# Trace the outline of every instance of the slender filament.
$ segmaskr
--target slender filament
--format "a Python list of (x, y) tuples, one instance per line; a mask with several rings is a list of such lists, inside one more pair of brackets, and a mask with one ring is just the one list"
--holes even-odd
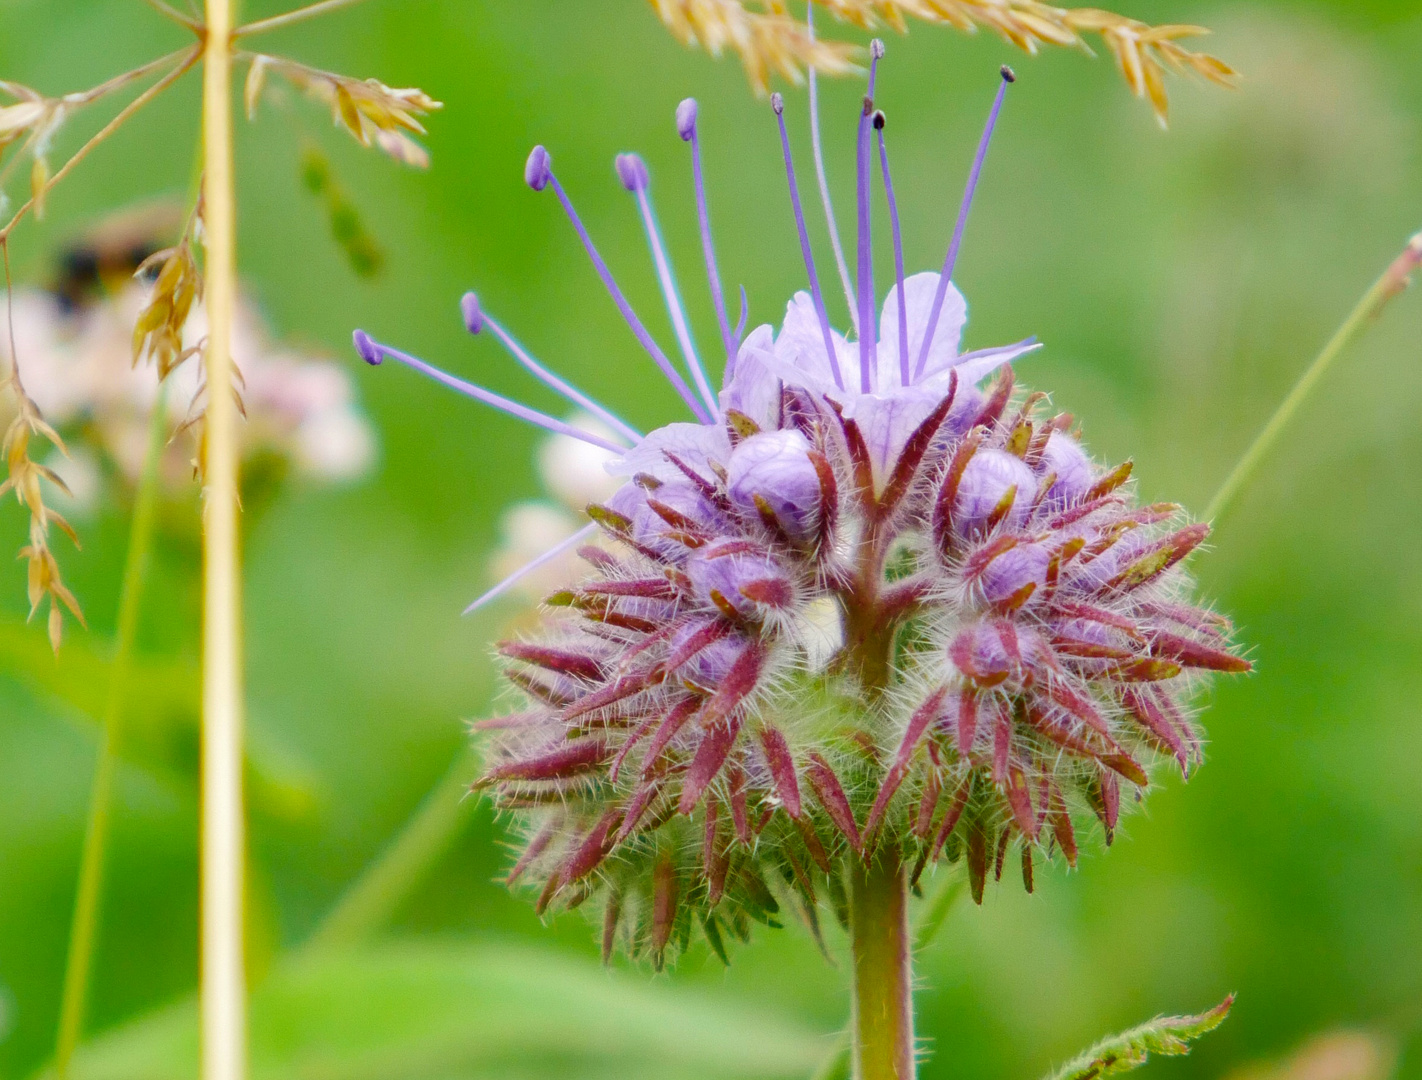
[(625, 453), (627, 448), (496, 394), (477, 385), (455, 377), (414, 356), (371, 340), (369, 347), (377, 356), (393, 358), (437, 381), (470, 397), (533, 425), (555, 433), (569, 436), (619, 455)]
[(809, 280), (813, 302), (820, 323), (831, 372), (837, 387), (844, 390), (844, 384), (835, 349), (833, 336), (828, 319), (810, 244), (793, 165), (788, 134), (783, 115), (783, 102), (779, 95), (772, 95), (772, 105), (777, 117), (794, 216), (796, 220), (804, 262)]
[(709, 283), (726, 353), (726, 380), (733, 374), (740, 333), (732, 334), (728, 316), (711, 233), (701, 157), (698, 126), (693, 124), (690, 135), (692, 154), (694, 182), (701, 238)]
[(703, 423), (711, 423), (711, 418), (636, 315), (598, 251), (566, 192), (550, 169), (548, 180), (579, 236), (587, 253), (617, 307), (639, 342), (680, 395), (697, 418)]
[(907, 386), (911, 383), (905, 287), (905, 275), (900, 220), (888, 161), (882, 114), (877, 114), (874, 122), (878, 130), (878, 142), (882, 176), (890, 217), (894, 251), (897, 295), (897, 308), (899, 331), (899, 354), (901, 385)]
[(644, 436), (609, 410), (538, 363), (505, 328), (485, 311), (481, 311), (482, 321), (518, 363), (540, 380), (573, 403), (583, 408), (608, 424), (634, 444), (639, 443)]
[(965, 191), (928, 320), (914, 374), (915, 380), (922, 375), (932, 343), (960, 247), (967, 219), (990, 142), (1005, 96), (1008, 85), (1015, 79), (1010, 70), (1004, 66), (1000, 84), (972, 164)]
[(693, 341), (680, 295), (646, 186), (642, 185), (634, 192), (647, 236), (661, 288), (681, 351), (704, 402), (713, 416), (719, 416), (719, 409)]
[[(858, 318), (854, 293), (838, 229), (828, 185), (823, 153), (819, 119), (817, 70), (811, 64), (808, 68), (808, 91), (812, 148), (817, 180), (836, 266), (844, 294), (847, 308), (855, 333), (858, 334)], [(806, 12), (806, 23), (811, 43), (815, 42), (814, 15), (815, 3), (809, 3)]]

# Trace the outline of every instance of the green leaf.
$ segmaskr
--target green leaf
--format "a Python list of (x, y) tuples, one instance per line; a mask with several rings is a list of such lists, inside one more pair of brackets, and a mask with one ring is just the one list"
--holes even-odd
[(1151, 1053), (1170, 1056), (1184, 1055), (1189, 1052), (1190, 1042), (1220, 1025), (1228, 1015), (1235, 999), (1232, 993), (1218, 1005), (1199, 1015), (1158, 1017), (1128, 1031), (1106, 1038), (1050, 1075), (1049, 1080), (1091, 1080), (1134, 1069), (1144, 1065)]
[[(283, 960), (251, 997), (251, 1075), (254, 1080), (506, 1080), (555, 1077), (681, 1079), (804, 1077), (825, 1052), (830, 1040), (765, 1010), (731, 1006), (706, 993), (668, 986), (667, 981), (603, 970), (595, 963), (533, 946), (449, 941), (395, 942), (350, 952), (313, 951)], [(160, 1010), (84, 1045), (75, 1060), (72, 1080), (189, 1080), (198, 1070), (197, 1009), (190, 1000)]]

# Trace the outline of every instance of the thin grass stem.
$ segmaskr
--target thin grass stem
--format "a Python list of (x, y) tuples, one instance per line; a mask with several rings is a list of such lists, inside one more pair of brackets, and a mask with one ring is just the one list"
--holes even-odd
[(201, 871), (201, 1080), (243, 1080), (246, 1073), (246, 1019), (243, 916), (245, 830), (242, 787), (243, 715), (237, 421), (231, 348), (236, 300), (236, 215), (232, 135), (231, 38), (233, 16), (231, 0), (207, 0), (203, 103), (204, 213), (206, 258), (206, 303), (209, 325), (206, 359), (207, 392), (205, 454)]
[[(129, 119), (180, 78), (203, 57), (204, 46), (199, 44), (172, 54), (173, 58), (182, 57), (174, 69), (128, 104), (107, 124), (76, 151), (49, 179), (45, 185), (42, 194), (46, 194), (60, 182), (94, 149), (121, 127)], [(0, 243), (5, 242), (16, 225), (37, 204), (34, 195), (20, 206), (0, 231)]]
[(144, 0), (147, 4), (165, 17), (183, 26), (196, 34), (202, 34), (204, 29), (201, 22), (182, 13), (160, 0)]
[(181, 60), (193, 47), (187, 46), (145, 63), (111, 78), (87, 90), (64, 95), (61, 99), (65, 106), (72, 109), (89, 105), (173, 63)]
[(251, 22), (235, 29), (232, 35), (234, 39), (262, 33), (281, 28), (324, 15), (329, 12), (353, 5), (362, 0), (320, 0), (320, 2), (272, 17)]
[(123, 709), (128, 675), (136, 639), (148, 558), (154, 533), (160, 463), (166, 440), (166, 382), (160, 385), (149, 427), (147, 448), (135, 501), (119, 601), (115, 653), (109, 672), (109, 682), (91, 791), (65, 970), (55, 1058), (56, 1080), (67, 1080), (70, 1064), (81, 1036), (98, 928), (114, 778), (122, 736)]
[(1411, 237), (1403, 250), (1364, 295), (1295, 384), (1246, 452), (1238, 461), (1205, 510), (1204, 519), (1218, 526), (1232, 508), (1300, 407), (1345, 349), (1366, 326), (1379, 315), (1388, 302), (1406, 288), (1411, 273), (1422, 261), (1422, 232)]

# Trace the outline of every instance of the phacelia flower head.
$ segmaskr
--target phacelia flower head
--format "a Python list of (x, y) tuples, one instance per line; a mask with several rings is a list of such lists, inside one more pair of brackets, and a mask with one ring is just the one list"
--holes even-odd
[[(822, 901), (843, 918), (846, 870), (855, 860), (901, 863), (914, 880), (939, 861), (965, 862), (975, 900), (1013, 851), (1030, 890), (1034, 861), (1056, 853), (1075, 865), (1082, 831), (1095, 819), (1110, 843), (1124, 797), (1141, 794), (1156, 763), (1172, 759), (1188, 774), (1202, 751), (1190, 704), (1205, 671), (1244, 672), (1226, 620), (1190, 603), (1182, 563), (1208, 533), (1171, 505), (1139, 506), (1129, 493), (1130, 466), (1098, 467), (1076, 441), (1070, 417), (1044, 409), (1044, 395), (1017, 395), (1011, 363), (1035, 343), (963, 352), (966, 302), (950, 280), (969, 204), (1011, 73), (1005, 70), (942, 271), (906, 277), (881, 113), (873, 107), (874, 69), (857, 132), (858, 254), (849, 336), (831, 326), (812, 254), (778, 94), (773, 99), (809, 288), (790, 300), (782, 327), (732, 328), (723, 299), (702, 179), (695, 102), (677, 108), (677, 133), (691, 145), (695, 199), (726, 365), (720, 393), (712, 394), (650, 205), (650, 178), (640, 158), (619, 156), (616, 175), (637, 201), (686, 371), (684, 377), (640, 322), (597, 251), (542, 146), (529, 157), (527, 181), (560, 201), (633, 334), (682, 397), (692, 417), (642, 435), (542, 367), (477, 303), (465, 298), (466, 324), (492, 333), (521, 365), (609, 426), (597, 435), (527, 409), (358, 334), (360, 352), (373, 363), (392, 356), (484, 401), (613, 456), (608, 469), (626, 483), (587, 511), (593, 522), (548, 558), (600, 531), (612, 544), (582, 549), (591, 571), (549, 597), (543, 630), (499, 647), (521, 702), (515, 711), (484, 722), (488, 767), (478, 784), (519, 820), (524, 842), (508, 881), (533, 885), (539, 909), (597, 904), (605, 943), (662, 962), (699, 934), (724, 958), (727, 936), (744, 939), (755, 922), (777, 925), (787, 908), (817, 930)], [(880, 306), (872, 282), (869, 197), (875, 155), (890, 210), (897, 275)]]

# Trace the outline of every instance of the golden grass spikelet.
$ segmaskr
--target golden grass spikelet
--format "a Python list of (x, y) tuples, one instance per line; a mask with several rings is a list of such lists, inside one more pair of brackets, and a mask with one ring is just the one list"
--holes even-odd
[(203, 279), (193, 252), (193, 236), (201, 209), (195, 212), (178, 245), (153, 253), (138, 268), (134, 276), (141, 276), (156, 269), (157, 273), (151, 298), (137, 317), (132, 337), (132, 359), (135, 366), (147, 356), (155, 362), (160, 381), (195, 352), (183, 347), (183, 332), (195, 302), (202, 297)]
[[(1238, 76), (1226, 63), (1212, 56), (1185, 48), (1179, 41), (1209, 33), (1203, 26), (1167, 25), (1157, 27), (1101, 9), (1057, 7), (1034, 0), (812, 0), (841, 21), (869, 31), (884, 25), (906, 33), (909, 19), (948, 25), (968, 34), (986, 28), (1030, 55), (1046, 44), (1091, 51), (1085, 37), (1096, 35), (1111, 53), (1134, 95), (1148, 101), (1162, 127), (1167, 123), (1169, 103), (1164, 81), (1165, 70), (1194, 75), (1220, 85), (1233, 86)], [(729, 46), (739, 53), (755, 91), (764, 93), (772, 70), (797, 83), (805, 66), (827, 73), (842, 74), (853, 70), (855, 50), (842, 43), (815, 40), (806, 25), (789, 16), (779, 0), (764, 0), (762, 11), (747, 10), (745, 0), (649, 0), (672, 34), (686, 44), (700, 44), (715, 56)]]
[(424, 135), (426, 130), (417, 118), (442, 108), (442, 104), (417, 88), (392, 88), (374, 79), (360, 80), (310, 67), (287, 59), (264, 54), (241, 54), (250, 64), (244, 95), (248, 117), (253, 115), (265, 88), (268, 73), (276, 73), (309, 96), (331, 106), (334, 124), (344, 128), (364, 146), (375, 146), (400, 163), (421, 168), (429, 165), (429, 154), (409, 133)]
[(45, 438), (63, 453), (67, 453), (60, 437), (43, 419), (38, 408), (19, 382), (18, 367), (13, 367), (4, 384), (14, 392), (19, 408), (0, 444), (8, 469), (8, 476), (0, 485), (0, 498), (13, 491), (18, 501), (30, 514), (29, 543), (19, 551), (19, 558), (28, 560), (28, 595), (31, 619), (45, 599), (49, 598), (48, 634), (53, 649), (58, 652), (62, 640), (63, 620), (62, 610), (66, 609), (84, 626), (84, 617), (76, 598), (63, 582), (57, 562), (49, 546), (50, 526), (55, 525), (79, 548), (77, 533), (64, 517), (45, 504), (40, 480), (45, 478), (68, 494), (68, 487), (53, 470), (34, 461), (30, 455), (30, 440), (35, 435)]
[(769, 4), (763, 12), (748, 11), (739, 0), (651, 0), (652, 5), (673, 35), (685, 45), (700, 45), (717, 58), (729, 47), (739, 55), (752, 85), (759, 94), (767, 92), (769, 76), (773, 71), (797, 85), (803, 79), (803, 68), (810, 66), (827, 73), (844, 74), (859, 70), (852, 60), (857, 49), (847, 44), (814, 40), (807, 26), (787, 14), (779, 4)]

